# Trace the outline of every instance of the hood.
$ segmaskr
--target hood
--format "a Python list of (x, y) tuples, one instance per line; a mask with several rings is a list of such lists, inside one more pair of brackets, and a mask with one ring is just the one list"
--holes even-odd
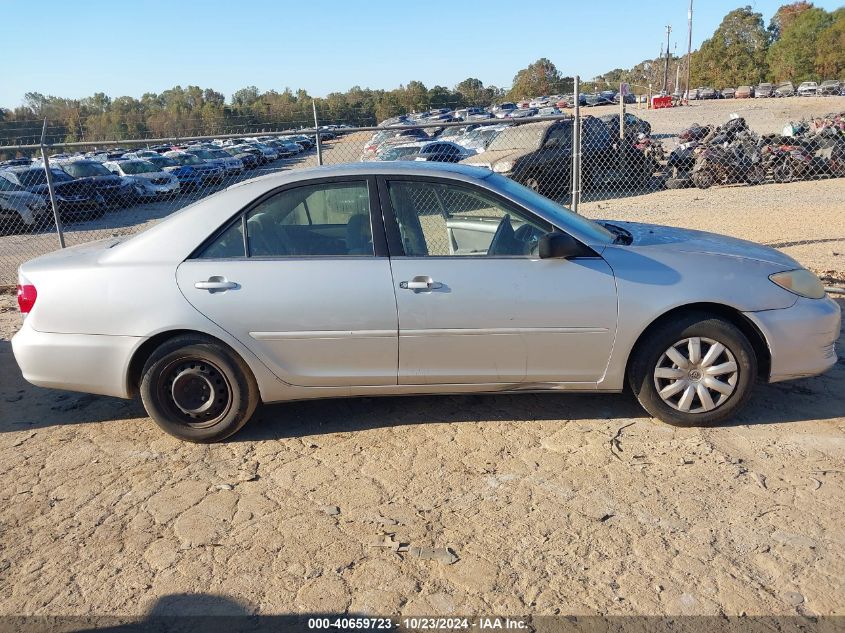
[(36, 204), (42, 204), (46, 201), (42, 196), (26, 191), (2, 191), (0, 194), (0, 198), (1, 198), (11, 203), (15, 203), (27, 205)]
[(153, 172), (137, 174), (130, 175), (129, 177), (144, 180), (149, 180), (163, 178), (170, 179), (172, 175), (162, 171), (157, 172)]
[(642, 248), (656, 248), (673, 251), (716, 255), (760, 261), (784, 267), (784, 270), (803, 268), (797, 261), (775, 249), (747, 241), (718, 234), (658, 225), (613, 221), (608, 221), (609, 223), (623, 228), (631, 232), (633, 239), (631, 247)]
[(483, 156), (472, 156), (460, 162), (463, 164), (484, 166), (489, 165), (491, 166), (500, 161), (508, 159), (514, 161), (521, 157), (536, 150), (515, 149), (489, 150), (483, 151)]

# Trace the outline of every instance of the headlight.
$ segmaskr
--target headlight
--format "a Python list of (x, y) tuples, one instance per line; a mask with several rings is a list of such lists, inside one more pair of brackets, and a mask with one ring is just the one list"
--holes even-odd
[(813, 299), (822, 299), (825, 295), (824, 286), (817, 276), (811, 272), (805, 269), (798, 269), (796, 270), (786, 271), (770, 275), (769, 278), (775, 284), (788, 291), (800, 296)]
[(493, 166), (493, 171), (497, 173), (506, 173), (512, 170), (514, 165), (513, 161), (500, 161)]

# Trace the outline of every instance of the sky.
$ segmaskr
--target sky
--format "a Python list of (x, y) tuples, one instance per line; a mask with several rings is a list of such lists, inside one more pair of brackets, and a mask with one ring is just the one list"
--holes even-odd
[[(536, 2), (447, 0), (406, 1), (282, 0), (4, 0), (0, 56), (7, 61), (0, 75), (0, 107), (17, 107), (27, 91), (78, 99), (101, 91), (112, 97), (162, 91), (176, 85), (212, 88), (229, 96), (239, 88), (255, 84), (260, 90), (304, 89), (316, 97), (355, 86), (390, 89), (414, 80), (451, 87), (470, 76), (486, 84), (509, 87), (516, 72), (541, 57), (547, 57), (566, 75), (578, 74), (585, 80), (617, 67), (626, 68), (660, 53), (667, 23), (673, 27), (669, 46), (680, 55), (686, 51), (688, 0), (621, 0)], [(710, 36), (728, 11), (747, 4), (763, 14), (766, 25), (783, 0), (696, 0), (694, 8), (693, 49)], [(842, 5), (842, 0), (816, 0), (815, 5), (830, 10)]]

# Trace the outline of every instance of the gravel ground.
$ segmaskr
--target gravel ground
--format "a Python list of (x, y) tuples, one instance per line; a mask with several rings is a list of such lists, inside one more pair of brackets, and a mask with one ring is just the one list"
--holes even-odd
[[(0, 490), (0, 615), (184, 614), (198, 608), (273, 614), (341, 612), (392, 614), (774, 614), (845, 615), (845, 533), (840, 516), (845, 500), (845, 362), (821, 377), (777, 385), (760, 385), (746, 412), (727, 426), (678, 430), (645, 417), (630, 396), (544, 395), (386, 398), (306, 402), (264, 407), (235, 441), (213, 446), (185, 445), (161, 433), (136, 402), (35, 388), (22, 381), (8, 341), (20, 323), (13, 297), (0, 294), (0, 471), (6, 484)], [(667, 192), (585, 205), (585, 214), (714, 230), (776, 246), (817, 270), (845, 276), (845, 200), (841, 181)], [(395, 542), (435, 550), (435, 559), (377, 546)], [(184, 594), (203, 596), (198, 603), (184, 600)]]

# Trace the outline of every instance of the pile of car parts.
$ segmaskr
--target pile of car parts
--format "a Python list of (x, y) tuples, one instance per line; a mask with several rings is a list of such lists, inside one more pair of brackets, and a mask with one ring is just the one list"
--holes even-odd
[(679, 133), (680, 145), (672, 151), (667, 161), (666, 189), (693, 187), (705, 189), (714, 185), (780, 183), (834, 177), (845, 177), (845, 113), (832, 113), (823, 117), (789, 123), (780, 134), (758, 135), (750, 129), (743, 118), (734, 116), (721, 126), (695, 124)]

